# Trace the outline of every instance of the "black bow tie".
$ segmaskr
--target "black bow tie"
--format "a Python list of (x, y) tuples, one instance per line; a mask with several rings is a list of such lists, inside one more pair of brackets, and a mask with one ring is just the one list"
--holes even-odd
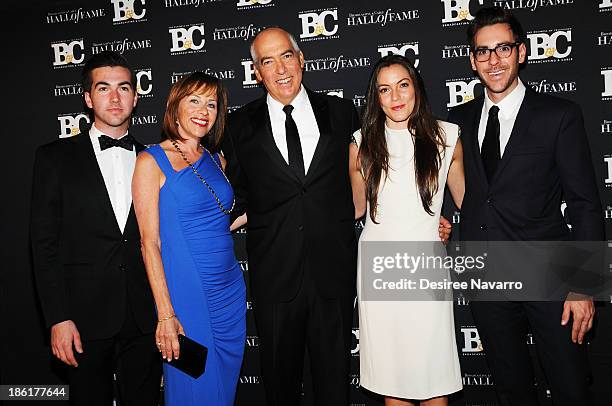
[(101, 151), (103, 151), (109, 148), (116, 147), (120, 147), (125, 149), (129, 151), (133, 151), (134, 142), (134, 138), (129, 134), (119, 139), (115, 139), (103, 134), (98, 137)]

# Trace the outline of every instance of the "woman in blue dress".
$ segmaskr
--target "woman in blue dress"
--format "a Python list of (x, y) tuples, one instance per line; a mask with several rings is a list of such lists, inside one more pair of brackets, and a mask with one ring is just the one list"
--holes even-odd
[[(134, 205), (141, 233), (142, 250), (148, 277), (155, 299), (158, 316), (156, 343), (164, 359), (164, 393), (166, 406), (175, 405), (233, 405), (244, 350), (246, 327), (245, 321), (246, 311), (245, 285), (241, 269), (235, 257), (230, 229), (230, 213), (234, 204), (233, 191), (223, 171), (225, 163), (219, 151), (226, 118), (227, 100), (225, 90), (218, 79), (197, 71), (175, 83), (170, 90), (163, 126), (166, 139), (159, 144), (151, 146), (138, 156), (132, 184)], [(183, 334), (209, 348), (205, 373), (196, 379), (173, 367), (172, 362), (181, 356), (177, 335)], [(245, 219), (239, 219), (232, 226), (239, 226)]]

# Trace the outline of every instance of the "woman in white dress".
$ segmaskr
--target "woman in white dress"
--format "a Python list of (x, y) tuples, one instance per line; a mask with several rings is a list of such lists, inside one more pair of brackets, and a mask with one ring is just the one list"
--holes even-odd
[[(422, 79), (408, 59), (397, 55), (390, 55), (381, 59), (374, 68), (369, 84), (362, 128), (354, 134), (355, 143), (350, 146), (350, 174), (357, 214), (367, 211), (366, 221), (360, 240), (360, 250), (364, 241), (436, 241), (445, 185), (449, 188), (456, 205), (460, 207), (465, 191), (461, 143), (459, 139), (459, 129), (456, 125), (435, 119), (428, 103)], [(447, 405), (447, 395), (463, 389), (455, 338), (452, 300), (406, 301), (365, 301), (361, 292), (362, 272), (361, 265), (358, 272), (359, 319), (360, 327), (360, 385), (368, 390), (385, 396), (385, 406), (413, 405), (417, 400), (422, 405)]]

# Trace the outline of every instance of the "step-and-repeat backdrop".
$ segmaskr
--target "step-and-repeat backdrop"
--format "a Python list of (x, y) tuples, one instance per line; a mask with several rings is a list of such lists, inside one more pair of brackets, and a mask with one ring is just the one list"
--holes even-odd
[[(228, 88), (231, 111), (262, 95), (262, 89), (256, 81), (248, 49), (252, 38), (264, 27), (281, 26), (294, 34), (305, 56), (304, 82), (310, 89), (352, 100), (357, 108), (364, 105), (367, 80), (372, 67), (379, 58), (391, 53), (403, 54), (412, 60), (424, 78), (434, 110), (441, 117), (445, 117), (449, 108), (467, 102), (482, 93), (482, 86), (470, 69), (465, 31), (476, 10), (483, 6), (497, 5), (512, 10), (522, 22), (527, 33), (528, 61), (521, 74), (524, 82), (536, 91), (574, 100), (582, 105), (606, 220), (612, 218), (612, 57), (612, 0), (422, 0), (418, 1), (362, 0), (98, 0), (82, 2), (49, 1), (40, 14), (40, 20), (27, 22), (39, 26), (46, 49), (35, 69), (39, 88), (47, 92), (43, 97), (52, 101), (39, 113), (41, 144), (53, 130), (58, 138), (74, 136), (89, 118), (83, 107), (79, 73), (86, 59), (104, 50), (112, 50), (124, 55), (137, 72), (139, 100), (130, 131), (143, 143), (158, 143), (166, 98), (171, 85), (184, 75), (199, 70), (221, 78)], [(452, 398), (452, 404), (494, 405), (493, 380), (486, 366), (485, 354), (465, 300), (456, 297), (456, 332), (465, 390)], [(258, 338), (252, 314), (249, 310), (245, 360), (238, 390), (237, 405), (264, 405), (263, 388), (258, 359)], [(589, 345), (600, 350), (592, 358), (596, 396), (600, 404), (605, 404), (606, 379), (610, 380), (610, 356), (596, 340), (612, 327), (599, 322), (599, 332)], [(355, 317), (352, 352), (353, 368), (350, 379), (353, 405), (380, 405), (380, 400), (359, 389), (359, 326)], [(244, 245), (246, 230), (235, 234), (237, 254), (248, 279), (248, 261)], [(304, 385), (304, 404), (311, 404), (309, 374), (306, 370)], [(546, 381), (540, 371), (537, 384), (543, 399), (547, 396)], [(451, 208), (446, 214), (456, 225), (461, 216)], [(533, 338), (526, 335), (525, 340), (533, 349)], [(610, 307), (599, 307), (604, 314)]]

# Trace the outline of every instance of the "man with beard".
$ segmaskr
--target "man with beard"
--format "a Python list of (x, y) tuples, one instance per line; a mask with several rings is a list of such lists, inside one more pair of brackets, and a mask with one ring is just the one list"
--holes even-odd
[[(535, 92), (525, 86), (519, 77), (519, 67), (526, 59), (525, 35), (519, 21), (506, 10), (493, 7), (480, 9), (468, 30), (471, 67), (476, 72), (485, 88), (484, 95), (451, 111), (448, 120), (459, 124), (462, 130), (466, 184), (460, 226), (461, 238), (466, 241), (555, 241), (562, 240), (595, 241), (604, 239), (602, 211), (596, 185), (589, 147), (579, 106), (572, 102)], [(588, 405), (589, 401), (587, 386), (588, 374), (584, 336), (593, 326), (594, 307), (592, 298), (570, 292), (565, 302), (472, 301), (471, 308), (493, 376), (501, 405), (538, 405), (526, 335), (531, 328), (539, 358), (549, 382), (554, 405)], [(573, 225), (571, 234), (560, 210), (563, 196)]]

